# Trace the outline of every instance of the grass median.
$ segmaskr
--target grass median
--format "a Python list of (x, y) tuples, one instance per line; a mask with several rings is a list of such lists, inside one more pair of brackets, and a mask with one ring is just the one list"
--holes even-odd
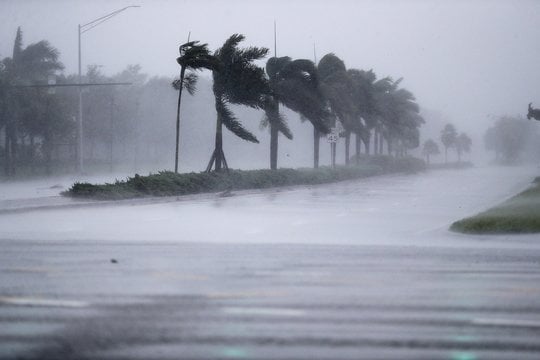
[(474, 234), (494, 234), (517, 233), (536, 233), (540, 232), (540, 178), (536, 178), (533, 186), (495, 207), (471, 217), (460, 220), (452, 224), (450, 228), (453, 231)]
[(164, 196), (173, 196), (234, 190), (260, 189), (284, 186), (321, 184), (354, 179), (395, 172), (414, 172), (424, 170), (426, 165), (422, 160), (410, 157), (396, 159), (385, 156), (376, 156), (362, 162), (360, 166), (338, 166), (334, 169), (330, 167), (322, 167), (315, 169), (241, 170), (230, 170), (229, 172), (191, 173), (176, 174), (172, 172), (165, 171), (145, 176), (136, 175), (125, 180), (104, 184), (75, 183), (71, 188), (62, 194), (66, 196), (104, 200), (117, 200), (134, 198)]

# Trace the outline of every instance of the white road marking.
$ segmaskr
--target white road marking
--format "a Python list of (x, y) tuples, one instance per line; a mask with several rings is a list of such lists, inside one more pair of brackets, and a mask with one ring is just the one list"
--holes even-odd
[(473, 324), (480, 325), (498, 325), (502, 326), (521, 327), (531, 327), (540, 328), (540, 321), (525, 320), (517, 319), (490, 318), (478, 318), (471, 321)]
[(305, 315), (305, 311), (295, 309), (277, 308), (271, 308), (253, 307), (255, 308), (247, 307), (226, 307), (221, 310), (227, 314), (238, 315), (248, 315), (271, 316), (299, 317), (300, 317)]
[(52, 299), (38, 298), (26, 297), (10, 297), (0, 296), (0, 304), (8, 305), (27, 306), (57, 307), (64, 307), (77, 308), (86, 307), (90, 304), (85, 302), (72, 300)]

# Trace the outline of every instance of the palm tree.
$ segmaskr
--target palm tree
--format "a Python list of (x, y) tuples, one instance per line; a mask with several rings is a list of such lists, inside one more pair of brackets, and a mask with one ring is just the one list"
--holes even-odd
[[(345, 160), (347, 164), (349, 160), (349, 144), (351, 132), (360, 133), (363, 131), (363, 126), (357, 117), (355, 116), (356, 112), (353, 96), (353, 87), (346, 70), (344, 62), (334, 54), (330, 53), (320, 59), (318, 66), (322, 92), (327, 100), (327, 104), (334, 118), (333, 127), (337, 125), (336, 120), (340, 122), (345, 130), (344, 136), (346, 141), (345, 148)], [(332, 166), (335, 166), (336, 143), (332, 143)]]
[(457, 154), (458, 156), (458, 162), (461, 162), (461, 158), (462, 152), (470, 152), (472, 144), (472, 140), (470, 138), (466, 133), (462, 132), (457, 137), (455, 142)]
[(361, 142), (362, 140), (364, 142), (366, 155), (369, 155), (370, 149), (371, 132), (377, 123), (375, 97), (375, 90), (374, 86), (376, 78), (375, 73), (371, 70), (367, 71), (354, 69), (349, 69), (347, 72), (353, 87), (353, 96), (356, 109), (355, 108), (356, 121), (363, 124), (364, 130), (362, 133), (356, 132), (356, 144), (355, 151), (356, 163), (358, 166), (360, 158)]
[(186, 77), (185, 72), (187, 69), (194, 70), (203, 70), (201, 69), (216, 70), (219, 68), (219, 61), (210, 52), (207, 44), (199, 44), (199, 41), (191, 41), (180, 45), (179, 50), (180, 55), (176, 60), (181, 67), (179, 79), (173, 82), (173, 86), (179, 93), (177, 107), (176, 130), (175, 163), (175, 173), (178, 173), (179, 138), (180, 130), (180, 113), (182, 91), (185, 87), (190, 95), (194, 94), (197, 78), (195, 73), (189, 73)]
[(441, 143), (442, 141), (444, 148), (445, 146), (445, 163), (447, 163), (447, 151), (449, 147), (455, 146), (457, 138), (457, 132), (455, 127), (451, 124), (446, 124), (442, 131), (441, 132)]
[(250, 132), (244, 128), (228, 107), (227, 103), (245, 105), (256, 109), (264, 108), (264, 99), (269, 93), (269, 86), (263, 70), (252, 62), (265, 57), (269, 49), (256, 47), (238, 48), (239, 43), (245, 39), (244, 35), (234, 33), (214, 55), (220, 62), (220, 69), (213, 71), (213, 90), (215, 98), (215, 104), (217, 115), (216, 127), (215, 148), (206, 169), (208, 173), (215, 163), (215, 171), (221, 171), (222, 167), (228, 168), (223, 150), (222, 131), (223, 125), (237, 136), (247, 141), (258, 143), (258, 139)]
[(387, 143), (388, 155), (395, 151), (395, 155), (404, 155), (407, 149), (416, 148), (419, 144), (419, 126), (425, 122), (419, 114), (420, 110), (413, 94), (405, 88), (399, 88), (402, 78), (395, 81), (388, 80), (383, 83), (385, 90), (380, 97), (379, 111), (381, 112), (381, 120), (383, 124), (383, 135), (385, 135)]
[(385, 77), (374, 82), (372, 86), (374, 107), (373, 111), (374, 131), (374, 154), (383, 154), (383, 141), (386, 125), (388, 114), (387, 110), (390, 105), (390, 94), (394, 89), (394, 83), (390, 77)]
[(318, 131), (325, 133), (329, 131), (326, 122), (326, 112), (318, 86), (317, 70), (313, 62), (303, 59), (293, 60), (288, 57), (272, 57), (267, 61), (266, 70), (269, 79), (270, 93), (265, 102), (265, 119), (264, 124), (269, 124), (271, 136), (270, 147), (270, 159), (271, 169), (277, 169), (278, 135), (279, 131), (291, 140), (292, 136), (283, 116), (279, 113), (279, 103), (298, 113), (304, 118), (309, 120)]
[(430, 156), (432, 155), (436, 155), (440, 153), (439, 148), (437, 144), (434, 140), (430, 139), (428, 139), (428, 140), (424, 142), (422, 152), (426, 157), (426, 161), (429, 166), (430, 162)]

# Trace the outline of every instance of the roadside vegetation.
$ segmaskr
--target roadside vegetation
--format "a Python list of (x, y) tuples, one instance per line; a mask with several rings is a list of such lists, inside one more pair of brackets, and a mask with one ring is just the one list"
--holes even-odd
[(208, 172), (179, 174), (167, 171), (145, 176), (136, 175), (125, 180), (107, 184), (97, 185), (86, 183), (76, 183), (62, 195), (81, 198), (90, 198), (104, 200), (114, 200), (134, 198), (164, 196), (172, 196), (212, 192), (225, 192), (235, 190), (260, 189), (283, 186), (304, 185), (313, 185), (360, 178), (395, 172), (417, 172), (425, 169), (425, 164), (422, 160), (411, 157), (406, 157), (397, 159), (386, 156), (378, 156), (362, 160), (361, 166), (352, 166), (322, 167), (315, 169), (306, 168), (302, 169), (250, 170), (230, 170), (226, 172)]
[(540, 232), (540, 178), (536, 178), (532, 187), (522, 192), (499, 205), (486, 211), (471, 217), (463, 219), (452, 224), (450, 228), (453, 231), (474, 234), (534, 233)]

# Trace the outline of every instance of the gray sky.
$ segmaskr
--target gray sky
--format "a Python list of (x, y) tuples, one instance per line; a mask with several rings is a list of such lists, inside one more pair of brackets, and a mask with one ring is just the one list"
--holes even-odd
[(313, 58), (313, 43), (319, 58), (326, 53), (333, 52), (344, 60), (348, 67), (372, 69), (380, 76), (405, 77), (403, 85), (412, 91), (423, 108), (436, 110), (463, 130), (475, 132), (478, 125), (487, 126), (489, 114), (524, 114), (530, 100), (540, 107), (540, 1), (427, 1), (289, 0), (283, 1), (235, 0), (128, 0), (88, 1), (66, 0), (0, 0), (0, 57), (10, 56), (17, 25), (23, 28), (25, 45), (45, 38), (61, 51), (61, 58), (70, 74), (77, 71), (77, 23), (85, 23), (126, 5), (142, 5), (141, 9), (130, 9), (83, 35), (83, 69), (89, 64), (99, 64), (107, 75), (118, 72), (128, 64), (139, 63), (148, 74), (173, 76), (179, 71), (175, 60), (178, 45), (186, 40), (189, 30), (193, 39), (208, 42), (212, 49), (218, 48), (229, 35), (236, 32), (247, 35), (246, 45), (273, 47), (273, 20), (278, 22), (278, 56), (286, 55), (296, 58)]

